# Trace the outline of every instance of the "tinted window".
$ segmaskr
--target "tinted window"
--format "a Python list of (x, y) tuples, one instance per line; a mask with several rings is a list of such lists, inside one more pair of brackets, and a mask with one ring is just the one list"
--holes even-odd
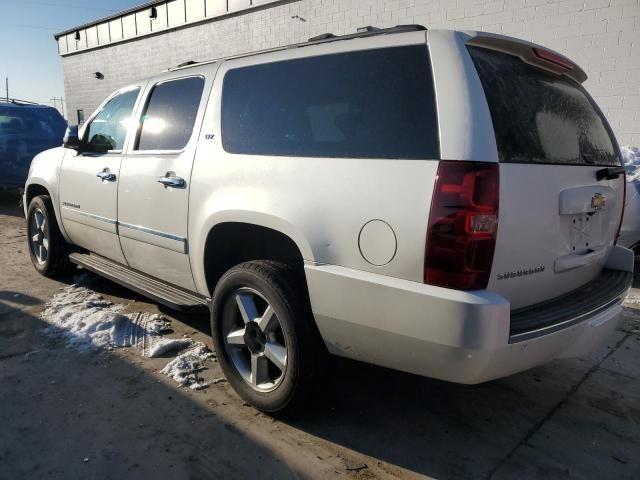
[(51, 134), (58, 136), (61, 131), (63, 135), (67, 127), (67, 123), (58, 110), (54, 108), (42, 108), (38, 109), (34, 109), (34, 115), (40, 120), (38, 120), (42, 125), (44, 131), (51, 132)]
[(47, 149), (60, 146), (66, 129), (66, 123), (57, 110), (48, 107), (16, 104), (16, 105), (9, 104), (5, 106), (0, 101), (0, 164), (2, 168), (2, 186), (23, 186), (26, 180), (29, 166), (33, 157), (37, 154)]
[(200, 77), (191, 77), (178, 80), (170, 81), (159, 84), (154, 87), (151, 93), (142, 117), (142, 124), (136, 150), (179, 150), (185, 147), (192, 135), (199, 104), (201, 99), (204, 83), (204, 79)]
[(433, 88), (427, 49), (422, 45), (345, 53), (278, 62), (229, 70), (224, 79), (222, 106), (222, 140), (225, 150), (232, 153), (321, 157), (436, 159), (438, 155), (438, 132)]
[(89, 125), (86, 132), (87, 146), (86, 151), (93, 152), (104, 152), (110, 150), (122, 150), (124, 142), (134, 106), (140, 89), (136, 88), (122, 93), (112, 98), (93, 119)]
[(470, 51), (485, 92), (492, 118), (500, 160), (504, 162), (600, 165), (616, 165), (620, 163), (615, 151), (610, 134), (606, 127), (600, 112), (581, 85), (565, 77), (552, 74), (536, 68), (511, 55), (477, 47), (469, 47)]
[(27, 135), (34, 138), (51, 137), (61, 138), (66, 128), (66, 123), (58, 111), (52, 108), (23, 106), (7, 108), (0, 107), (0, 136), (4, 134), (16, 134)]

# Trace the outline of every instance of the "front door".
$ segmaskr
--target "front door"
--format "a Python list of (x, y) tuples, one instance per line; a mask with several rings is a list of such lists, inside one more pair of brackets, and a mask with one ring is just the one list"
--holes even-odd
[(140, 87), (133, 87), (119, 92), (110, 98), (93, 117), (87, 125), (82, 135), (83, 141), (80, 153), (70, 150), (66, 150), (60, 174), (60, 206), (63, 225), (70, 238), (75, 244), (113, 260), (124, 263), (125, 259), (121, 250), (117, 233), (117, 196), (122, 154), (132, 113), (140, 91)]
[(118, 221), (121, 246), (129, 266), (152, 276), (187, 289), (195, 290), (188, 254), (188, 205), (192, 166), (198, 135), (194, 131), (200, 123), (202, 96), (205, 80), (202, 76), (190, 76), (160, 82), (150, 87), (150, 91), (141, 115), (139, 131), (122, 163), (118, 199)]

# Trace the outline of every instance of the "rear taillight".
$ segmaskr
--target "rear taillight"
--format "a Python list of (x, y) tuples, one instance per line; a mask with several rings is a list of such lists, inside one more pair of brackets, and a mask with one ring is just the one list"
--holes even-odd
[(497, 163), (458, 161), (441, 161), (439, 165), (428, 225), (424, 269), (424, 282), (433, 285), (464, 290), (482, 289), (486, 288), (489, 280), (495, 248), (498, 219), (499, 189), (499, 167)]
[(620, 235), (622, 224), (623, 224), (625, 208), (626, 200), (626, 191), (627, 187), (626, 174), (624, 173), (622, 174), (623, 182), (623, 191), (622, 210), (621, 214), (620, 221), (614, 241), (614, 245), (616, 245)]

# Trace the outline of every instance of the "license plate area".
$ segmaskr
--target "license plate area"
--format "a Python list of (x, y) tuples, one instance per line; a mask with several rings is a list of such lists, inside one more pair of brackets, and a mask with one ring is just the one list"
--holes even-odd
[(588, 250), (603, 243), (602, 232), (602, 216), (598, 212), (594, 213), (585, 213), (576, 215), (572, 215), (568, 218), (569, 222), (569, 247), (572, 252), (579, 252), (584, 250)]

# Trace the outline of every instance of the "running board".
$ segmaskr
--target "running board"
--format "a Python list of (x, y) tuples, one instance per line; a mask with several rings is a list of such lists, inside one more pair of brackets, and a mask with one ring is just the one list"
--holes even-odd
[(199, 295), (179, 288), (118, 263), (95, 254), (73, 253), (68, 256), (72, 262), (82, 267), (145, 296), (176, 310), (180, 310), (191, 307), (208, 306), (208, 299)]

